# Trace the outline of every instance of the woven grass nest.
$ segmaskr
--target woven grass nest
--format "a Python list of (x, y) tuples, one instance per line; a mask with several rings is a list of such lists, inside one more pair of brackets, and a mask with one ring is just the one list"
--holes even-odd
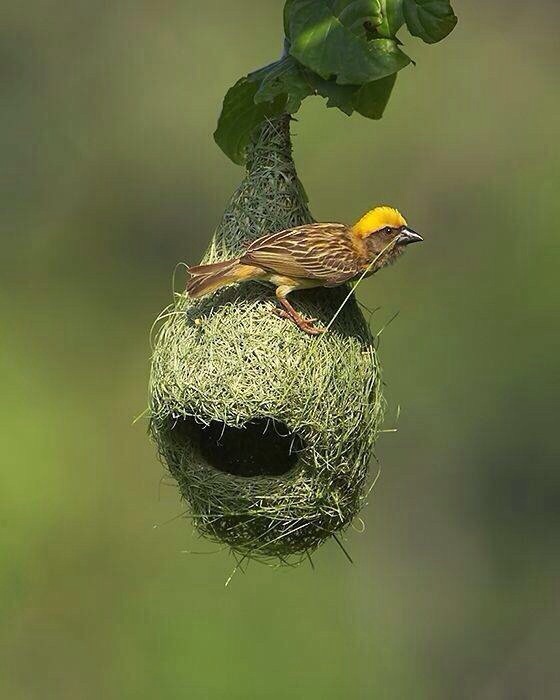
[[(288, 564), (305, 558), (323, 542), (349, 526), (363, 503), (370, 459), (383, 412), (380, 373), (372, 336), (353, 296), (348, 300), (326, 334), (312, 338), (270, 311), (276, 303), (272, 288), (256, 283), (231, 286), (199, 300), (190, 300), (183, 294), (176, 295), (175, 303), (161, 314), (153, 352), (150, 386), (150, 431), (165, 464), (177, 482), (198, 532), (229, 546), (236, 555)], [(247, 158), (247, 175), (230, 201), (202, 262), (216, 262), (239, 254), (251, 241), (264, 234), (313, 221), (292, 159), (289, 116), (266, 122), (254, 136)], [(297, 310), (327, 325), (335, 317), (349, 291), (347, 286), (331, 289), (314, 289), (292, 295)]]

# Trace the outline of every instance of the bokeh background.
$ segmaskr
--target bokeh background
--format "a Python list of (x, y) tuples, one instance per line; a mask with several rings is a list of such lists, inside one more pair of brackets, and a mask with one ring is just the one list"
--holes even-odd
[(382, 334), (381, 350), (389, 408), (386, 428), (393, 428), (399, 406), (398, 432), (383, 435), (376, 448), (382, 471), (364, 514), (365, 534), (350, 532), (346, 544), (356, 563), (349, 565), (333, 542), (316, 553), (315, 566), (277, 571), (255, 564), (223, 586), (235, 563), (228, 553), (196, 537), (146, 435), (146, 421), (131, 422), (146, 407), (150, 323), (171, 298), (171, 275), (177, 261), (197, 261), (242, 173), (214, 145), (212, 135), (222, 96), (238, 76), (275, 58), (281, 48), (281, 1), (196, 3), (181, 1), (38, 0), (4, 5), (0, 30), (1, 278), (0, 669), (0, 696), (11, 700), (229, 698), (535, 699), (559, 697), (560, 474), (558, 460), (558, 344), (560, 179), (557, 2), (455, 2), (461, 23), (449, 39), (433, 48), (406, 38), (418, 66), (402, 72), (386, 117), (377, 123), (325, 109), (321, 99), (307, 100), (294, 128), (296, 160), (317, 219), (350, 221), (371, 205), (385, 201), (398, 205), (427, 240), (397, 265), (359, 287), (359, 299), (376, 312), (371, 323), (377, 331), (397, 312), (401, 314)]

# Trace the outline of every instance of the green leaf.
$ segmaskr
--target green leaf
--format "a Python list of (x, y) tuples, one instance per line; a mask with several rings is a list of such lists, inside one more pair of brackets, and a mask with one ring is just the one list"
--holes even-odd
[(307, 76), (316, 93), (328, 99), (327, 108), (336, 107), (349, 116), (355, 111), (370, 119), (381, 119), (388, 102), (397, 77), (396, 74), (362, 85), (339, 85), (333, 80), (327, 81), (315, 74), (308, 72)]
[(456, 25), (458, 21), (451, 6), (450, 0), (404, 0), (403, 11), (408, 30), (413, 36), (417, 36), (427, 43), (435, 43), (442, 40), (449, 35)]
[(368, 118), (377, 120), (381, 119), (389, 100), (397, 78), (397, 73), (380, 80), (368, 83), (359, 88), (354, 97), (354, 105), (357, 112)]
[(383, 37), (394, 38), (399, 30), (404, 25), (403, 6), (403, 0), (380, 0), (382, 16), (382, 22), (377, 28), (378, 33)]
[(292, 56), (286, 56), (278, 61), (250, 74), (247, 80), (260, 84), (254, 98), (255, 103), (271, 102), (280, 95), (286, 95), (285, 111), (289, 113), (295, 113), (299, 108), (303, 99), (312, 94), (313, 90), (310, 84), (305, 78), (302, 68)]
[(303, 99), (313, 93), (314, 89), (305, 76), (305, 70), (289, 55), (280, 60), (253, 73), (237, 82), (227, 93), (214, 137), (220, 147), (235, 163), (242, 164), (245, 159), (245, 150), (254, 128), (266, 118), (283, 113), (293, 113), (298, 110)]
[[(374, 27), (380, 24), (382, 20), (381, 7), (382, 0), (322, 0), (322, 4), (334, 14), (342, 24), (358, 35), (366, 37), (368, 26)], [(286, 37), (291, 40), (292, 14), (294, 10), (293, 6), (296, 5), (295, 12), (299, 11), (305, 4), (311, 5), (312, 3), (303, 3), (299, 0), (286, 0), (284, 10), (284, 26)], [(321, 0), (313, 4), (321, 5)]]
[(259, 88), (259, 83), (242, 78), (226, 93), (222, 110), (214, 136), (216, 142), (228, 157), (237, 164), (243, 164), (245, 160), (245, 150), (255, 127), (265, 119), (281, 114), (284, 110), (286, 102), (286, 95), (280, 94), (270, 102), (255, 103), (255, 97)]
[(380, 0), (289, 0), (286, 10), (286, 20), (287, 34), (291, 42), (290, 52), (299, 62), (325, 79), (335, 78), (337, 83), (358, 85), (385, 77), (399, 71), (410, 63), (410, 58), (400, 50), (396, 41), (390, 38), (376, 38), (368, 42), (366, 26), (379, 26), (382, 20)]
[(293, 0), (286, 0), (284, 8), (283, 16), (284, 30), (285, 35), (288, 41), (290, 40), (290, 25), (291, 7), (293, 3)]
[(381, 5), (380, 0), (357, 0), (328, 2), (327, 0), (326, 4), (330, 5), (336, 13), (339, 22), (349, 29), (358, 36), (366, 37), (369, 28), (377, 27), (382, 22)]
[(354, 97), (360, 86), (350, 85), (339, 85), (333, 80), (326, 80), (311, 71), (306, 72), (308, 80), (312, 86), (315, 93), (327, 99), (327, 107), (339, 109), (349, 116), (354, 112)]

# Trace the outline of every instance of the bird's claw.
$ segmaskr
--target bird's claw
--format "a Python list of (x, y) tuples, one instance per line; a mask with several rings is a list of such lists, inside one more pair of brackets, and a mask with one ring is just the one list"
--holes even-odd
[(304, 320), (302, 324), (298, 323), (297, 322), (298, 328), (309, 335), (320, 335), (326, 332), (326, 329), (317, 327), (310, 322)]
[(314, 318), (309, 319), (305, 319), (301, 317), (294, 317), (285, 310), (274, 307), (271, 310), (275, 315), (281, 318), (290, 320), (302, 331), (310, 335), (319, 335), (325, 332), (326, 329), (316, 327), (314, 324), (318, 319)]

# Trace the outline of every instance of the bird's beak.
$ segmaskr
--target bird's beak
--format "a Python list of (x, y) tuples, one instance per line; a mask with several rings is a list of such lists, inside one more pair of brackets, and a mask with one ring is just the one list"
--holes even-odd
[(412, 243), (421, 242), (423, 241), (423, 237), (408, 227), (404, 227), (398, 237), (397, 242), (403, 245), (408, 245)]

